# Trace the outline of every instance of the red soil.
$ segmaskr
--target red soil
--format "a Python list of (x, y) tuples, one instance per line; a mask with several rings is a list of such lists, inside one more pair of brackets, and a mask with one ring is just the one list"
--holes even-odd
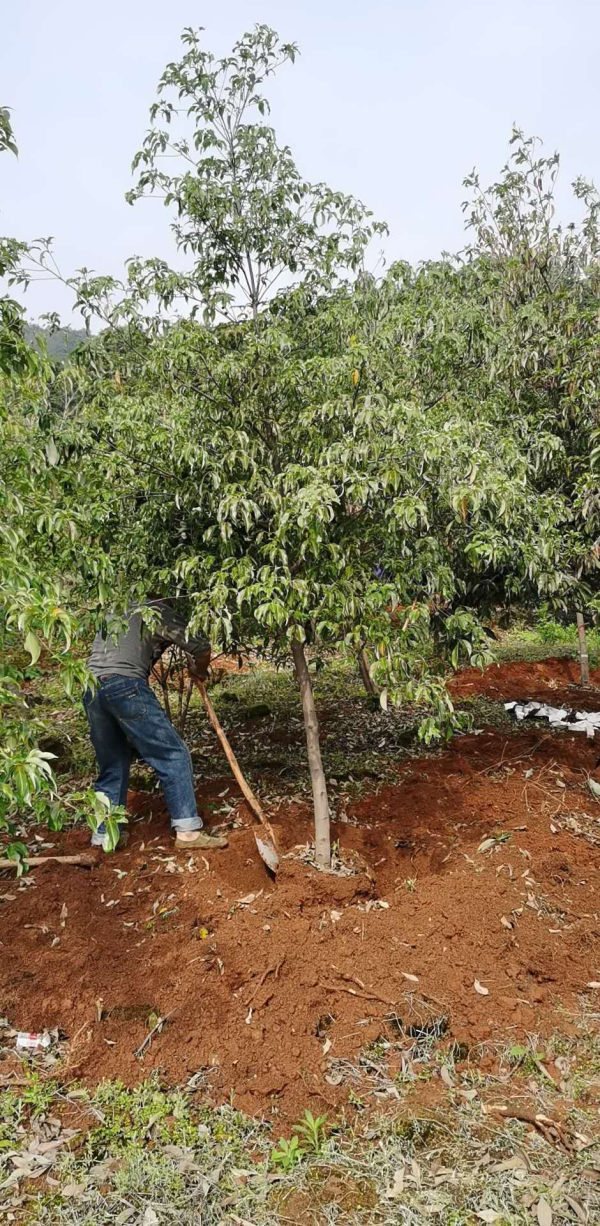
[[(594, 842), (568, 828), (575, 813), (593, 834), (600, 812), (585, 783), (585, 772), (595, 770), (599, 750), (583, 736), (528, 726), (514, 735), (491, 730), (455, 739), (439, 756), (404, 763), (395, 784), (348, 806), (348, 821), (334, 827), (344, 853), (356, 853), (365, 870), (352, 877), (323, 875), (295, 859), (285, 860), (275, 883), (269, 880), (256, 851), (247, 811), (239, 807), (247, 826), (231, 832), (229, 849), (200, 857), (173, 857), (162, 804), (142, 793), (131, 798), (131, 811), (139, 815), (128, 850), (103, 858), (92, 872), (51, 863), (33, 871), (22, 890), (6, 874), (0, 885), (3, 926), (0, 983), (0, 1012), (21, 1029), (59, 1026), (69, 1039), (68, 1072), (91, 1082), (117, 1075), (130, 1084), (157, 1068), (168, 1081), (184, 1084), (199, 1069), (209, 1069), (205, 1084), (214, 1102), (230, 1100), (246, 1112), (297, 1119), (304, 1108), (332, 1110), (348, 1101), (349, 1086), (326, 1081), (332, 1058), (357, 1062), (363, 1046), (382, 1035), (399, 1035), (386, 1018), (393, 1013), (408, 1026), (447, 1018), (447, 1037), (472, 1047), (480, 1042), (519, 1043), (529, 1033), (568, 1032), (587, 984), (600, 980), (600, 860)], [(569, 684), (568, 662), (507, 666), (479, 676), (479, 692), (534, 698), (537, 691), (523, 688), (521, 673), (534, 668), (540, 691), (550, 679)], [(308, 840), (310, 831), (307, 811), (290, 803), (271, 816), (285, 850)], [(150, 1013), (173, 1015), (140, 1061), (133, 1054), (146, 1035)], [(60, 852), (74, 852), (86, 846), (84, 830), (59, 836)], [(493, 833), (511, 836), (490, 850), (476, 850)], [(231, 782), (227, 778), (203, 791), (214, 801)], [(454, 690), (471, 693), (475, 675), (463, 674)]]
[(581, 690), (579, 663), (573, 659), (554, 658), (535, 662), (523, 662), (517, 661), (492, 665), (483, 674), (477, 669), (464, 670), (451, 681), (449, 688), (454, 697), (463, 698), (475, 695), (484, 695), (495, 700), (509, 701), (515, 699), (541, 701), (554, 706), (566, 706), (583, 710), (600, 710), (600, 669), (590, 672), (591, 690)]

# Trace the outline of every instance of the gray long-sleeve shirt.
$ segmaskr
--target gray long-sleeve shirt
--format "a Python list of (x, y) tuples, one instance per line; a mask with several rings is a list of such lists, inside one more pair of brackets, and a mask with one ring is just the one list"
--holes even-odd
[(116, 675), (147, 679), (152, 667), (169, 645), (176, 644), (194, 657), (200, 657), (210, 650), (210, 644), (203, 637), (186, 637), (186, 624), (166, 601), (152, 602), (152, 608), (159, 610), (161, 619), (159, 628), (154, 632), (144, 625), (140, 612), (128, 614), (127, 630), (115, 641), (111, 636), (105, 637), (100, 632), (94, 640), (91, 652), (87, 662), (90, 672), (97, 677)]

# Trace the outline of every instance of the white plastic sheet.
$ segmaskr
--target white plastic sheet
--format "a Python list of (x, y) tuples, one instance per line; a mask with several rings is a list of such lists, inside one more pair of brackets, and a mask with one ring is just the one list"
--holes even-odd
[(514, 700), (504, 704), (505, 708), (519, 722), (529, 718), (547, 720), (552, 726), (583, 733), (590, 739), (594, 738), (596, 732), (600, 730), (600, 712), (580, 712), (572, 709), (553, 707), (549, 705), (531, 700), (523, 701)]

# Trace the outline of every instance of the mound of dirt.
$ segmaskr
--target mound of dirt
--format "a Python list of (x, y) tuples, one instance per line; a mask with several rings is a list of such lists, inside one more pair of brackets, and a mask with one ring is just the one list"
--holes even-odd
[[(132, 839), (127, 850), (102, 858), (92, 872), (51, 863), (33, 870), (20, 886), (7, 872), (0, 883), (2, 926), (0, 1012), (21, 1030), (59, 1027), (68, 1040), (67, 1075), (94, 1083), (107, 1076), (133, 1083), (156, 1069), (169, 1082), (192, 1086), (249, 1113), (296, 1120), (305, 1108), (332, 1111), (348, 1102), (365, 1049), (382, 1037), (394, 1042), (397, 1061), (425, 1037), (473, 1051), (478, 1043), (517, 1044), (531, 1034), (565, 1033), (590, 983), (600, 981), (598, 901), (600, 866), (593, 836), (600, 810), (585, 784), (585, 772), (594, 770), (598, 750), (580, 736), (528, 728), (506, 735), (494, 730), (458, 738), (440, 755), (403, 764), (396, 783), (347, 807), (347, 821), (334, 825), (333, 835), (357, 870), (350, 876), (324, 876), (304, 862), (302, 847), (310, 837), (309, 814), (299, 803), (283, 806), (272, 818), (287, 857), (274, 883), (256, 854), (249, 813), (239, 804), (245, 827), (231, 831), (229, 849), (204, 856), (174, 855), (161, 802), (142, 793), (131, 797)], [(62, 854), (84, 849), (87, 834), (81, 830), (53, 838)], [(514, 694), (514, 679), (497, 670), (483, 682)], [(140, 1057), (135, 1054), (159, 1017), (168, 1019)], [(216, 781), (203, 799), (216, 799), (229, 781)]]
[(495, 700), (535, 700), (556, 706), (563, 705), (581, 710), (597, 710), (599, 702), (600, 669), (593, 670), (590, 674), (591, 689), (581, 689), (579, 665), (574, 659), (562, 658), (547, 658), (541, 661), (512, 661), (493, 665), (483, 672), (476, 669), (465, 669), (450, 681), (449, 689), (455, 699), (483, 695)]

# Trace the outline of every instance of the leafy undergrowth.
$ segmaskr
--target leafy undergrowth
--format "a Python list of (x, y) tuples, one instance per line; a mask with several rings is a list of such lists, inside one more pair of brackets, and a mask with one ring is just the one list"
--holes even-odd
[[(445, 1097), (432, 1109), (409, 1114), (360, 1114), (333, 1124), (306, 1111), (287, 1138), (278, 1138), (269, 1127), (225, 1106), (214, 1110), (197, 1103), (198, 1094), (162, 1088), (155, 1077), (130, 1090), (117, 1082), (102, 1082), (93, 1094), (77, 1086), (63, 1086), (25, 1067), (17, 1085), (0, 1098), (0, 1207), (4, 1221), (92, 1226), (160, 1226), (172, 1223), (268, 1226), (275, 1224), (344, 1223), (419, 1226), (425, 1221), (455, 1226), (487, 1222), (505, 1226), (597, 1222), (600, 1211), (600, 1149), (593, 1135), (598, 1126), (597, 1089), (600, 1055), (599, 1040), (558, 1038), (539, 1052), (536, 1043), (504, 1052), (506, 1079), (485, 1075), (481, 1065), (460, 1072), (450, 1057), (444, 1064)], [(386, 1051), (372, 1049), (364, 1057), (365, 1070), (382, 1078)], [(508, 1102), (526, 1118), (506, 1120), (496, 1108)], [(534, 1109), (521, 1109), (525, 1095)], [(552, 1076), (558, 1064), (564, 1075)]]
[[(533, 624), (516, 624), (509, 630), (501, 634), (494, 648), (495, 658), (499, 660), (539, 660), (551, 655), (555, 657), (578, 658), (579, 653), (577, 631), (575, 624), (562, 625), (542, 613)], [(595, 627), (587, 627), (587, 645), (591, 667), (596, 667), (600, 659), (600, 629)]]

